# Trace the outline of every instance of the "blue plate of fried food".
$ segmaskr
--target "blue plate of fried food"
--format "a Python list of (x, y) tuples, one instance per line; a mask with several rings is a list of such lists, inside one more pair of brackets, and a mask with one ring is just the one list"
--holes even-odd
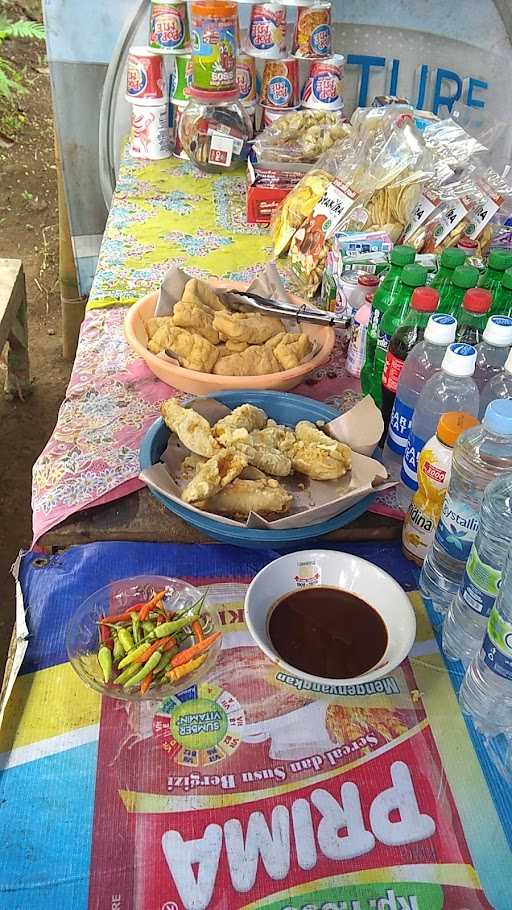
[[(258, 529), (245, 527), (243, 523), (226, 523), (212, 515), (189, 507), (185, 502), (177, 502), (150, 487), (152, 493), (168, 509), (203, 534), (217, 541), (241, 547), (282, 549), (305, 543), (311, 544), (325, 535), (349, 524), (367, 511), (376, 494), (370, 494), (345, 511), (324, 521), (304, 527), (281, 529)], [(303, 396), (275, 391), (228, 391), (214, 393), (204, 397), (213, 399), (231, 409), (247, 403), (263, 409), (268, 416), (279, 424), (294, 428), (299, 421), (327, 422), (339, 416), (335, 409), (325, 404)], [(171, 432), (163, 419), (159, 417), (149, 428), (142, 442), (140, 453), (141, 470), (147, 469), (160, 462), (168, 444)]]

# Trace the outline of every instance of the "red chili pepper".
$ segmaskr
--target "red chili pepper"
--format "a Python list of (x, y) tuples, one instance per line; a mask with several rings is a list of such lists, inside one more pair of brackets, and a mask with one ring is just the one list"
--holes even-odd
[(143, 695), (149, 688), (153, 680), (153, 671), (150, 672), (142, 681), (140, 685), (140, 691)]
[(104, 625), (100, 625), (100, 631), (101, 643), (112, 651), (114, 646), (113, 636), (109, 627)]
[(157, 593), (146, 603), (141, 606), (139, 613), (139, 617), (141, 621), (145, 621), (151, 611), (165, 596), (165, 590)]
[(196, 620), (191, 624), (192, 631), (195, 637), (197, 642), (204, 640), (205, 636), (200, 620)]
[(124, 612), (119, 614), (103, 617), (98, 621), (101, 623), (111, 623), (111, 624), (119, 622), (131, 622), (131, 616), (133, 612), (138, 612), (143, 605), (139, 603), (129, 608)]

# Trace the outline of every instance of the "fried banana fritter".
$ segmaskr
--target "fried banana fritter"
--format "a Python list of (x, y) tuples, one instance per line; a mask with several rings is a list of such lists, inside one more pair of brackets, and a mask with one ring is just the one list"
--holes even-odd
[(300, 421), (295, 428), (295, 433), (297, 441), (290, 451), (294, 470), (301, 472), (315, 480), (328, 480), (337, 479), (345, 475), (351, 468), (351, 450), (348, 446), (329, 437), (309, 421)]
[(211, 427), (206, 419), (191, 408), (184, 408), (171, 398), (163, 403), (160, 410), (162, 417), (169, 428), (176, 433), (182, 444), (195, 454), (210, 458), (219, 452), (219, 445), (212, 435)]
[(216, 494), (232, 481), (240, 475), (249, 462), (242, 452), (234, 449), (224, 449), (199, 467), (195, 475), (182, 492), (181, 497), (186, 503), (192, 503), (209, 498)]
[(228, 485), (216, 495), (202, 503), (201, 507), (209, 511), (231, 516), (247, 517), (251, 511), (268, 514), (287, 511), (293, 498), (274, 478), (264, 478), (256, 480), (243, 480), (238, 478)]
[(283, 477), (288, 476), (292, 470), (292, 463), (290, 458), (279, 450), (263, 446), (255, 446), (241, 442), (235, 442), (234, 444), (237, 450), (243, 453), (249, 464), (257, 468), (266, 474)]
[(226, 335), (228, 339), (236, 341), (244, 341), (250, 344), (263, 344), (272, 336), (284, 331), (284, 325), (278, 317), (264, 316), (258, 313), (227, 312), (216, 312), (214, 319), (214, 328)]
[(213, 429), (214, 436), (220, 439), (227, 431), (243, 429), (249, 432), (262, 429), (267, 424), (267, 416), (264, 410), (247, 403), (237, 407), (230, 413), (223, 418), (217, 421)]

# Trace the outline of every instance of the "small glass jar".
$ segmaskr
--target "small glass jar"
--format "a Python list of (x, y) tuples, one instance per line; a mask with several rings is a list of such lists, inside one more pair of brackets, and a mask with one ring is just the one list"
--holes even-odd
[(189, 157), (200, 169), (209, 173), (222, 173), (235, 170), (241, 163), (246, 161), (249, 150), (248, 140), (252, 138), (253, 132), (250, 117), (239, 100), (238, 91), (222, 93), (201, 92), (191, 87), (192, 98), (182, 112), (179, 125), (179, 138), (182, 146)]

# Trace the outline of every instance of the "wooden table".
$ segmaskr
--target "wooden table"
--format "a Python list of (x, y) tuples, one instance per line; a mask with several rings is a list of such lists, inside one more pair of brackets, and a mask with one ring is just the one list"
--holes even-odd
[[(82, 511), (53, 528), (40, 538), (39, 545), (52, 549), (65, 548), (74, 545), (102, 541), (132, 541), (184, 543), (209, 543), (213, 541), (186, 524), (182, 519), (170, 512), (145, 488), (110, 503)], [(394, 519), (371, 513), (366, 513), (349, 525), (325, 536), (325, 541), (362, 541), (366, 540), (387, 541), (400, 538), (402, 523)]]

